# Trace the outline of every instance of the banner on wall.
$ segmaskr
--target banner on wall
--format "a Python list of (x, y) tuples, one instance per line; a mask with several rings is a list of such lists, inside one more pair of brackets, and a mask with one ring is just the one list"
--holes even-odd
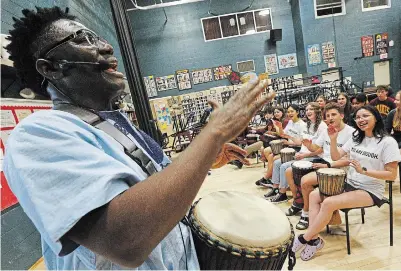
[(362, 56), (363, 57), (370, 57), (374, 55), (374, 39), (372, 35), (368, 35), (366, 36), (362, 36), (361, 38)]
[(214, 81), (215, 80), (220, 80), (227, 79), (230, 74), (231, 74), (232, 70), (232, 65), (224, 65), (217, 67), (213, 68)]
[(195, 70), (191, 71), (191, 73), (194, 86), (195, 85), (203, 83), (205, 83), (213, 81), (213, 76), (212, 69), (208, 68), (209, 69), (203, 69)]
[(183, 69), (185, 70), (180, 70), (176, 71), (176, 75), (178, 84), (178, 88), (181, 92), (181, 90), (191, 89), (192, 87), (190, 79), (189, 69)]
[(321, 64), (321, 56), (320, 45), (318, 44), (312, 44), (314, 45), (309, 45), (307, 46), (308, 62), (309, 66), (312, 66)]
[(274, 74), (278, 74), (279, 72), (277, 59), (277, 55), (275, 54), (264, 55), (265, 69), (266, 73), (267, 73), (270, 75)]
[(294, 54), (290, 54), (278, 56), (279, 69), (283, 69), (296, 67), (298, 66), (297, 62), (297, 58), (296, 53), (292, 53)]
[(144, 79), (144, 81), (145, 87), (149, 98), (152, 97), (154, 97), (158, 95), (157, 92), (156, 84), (155, 83), (155, 79), (153, 75), (142, 78)]
[(376, 55), (380, 55), (382, 57), (387, 58), (388, 54), (388, 33), (380, 33), (375, 35), (375, 41)]
[(156, 83), (158, 91), (163, 91), (177, 88), (177, 84), (176, 82), (175, 75), (169, 75), (161, 77), (156, 77)]
[(323, 62), (326, 63), (335, 63), (335, 47), (334, 43), (335, 42), (330, 41), (322, 43), (322, 50)]

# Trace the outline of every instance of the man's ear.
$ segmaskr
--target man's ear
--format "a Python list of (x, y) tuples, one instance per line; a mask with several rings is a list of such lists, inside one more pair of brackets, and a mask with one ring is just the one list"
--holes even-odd
[(64, 75), (63, 74), (63, 70), (62, 66), (45, 59), (38, 59), (36, 62), (36, 70), (44, 77), (49, 80), (57, 80), (61, 79)]

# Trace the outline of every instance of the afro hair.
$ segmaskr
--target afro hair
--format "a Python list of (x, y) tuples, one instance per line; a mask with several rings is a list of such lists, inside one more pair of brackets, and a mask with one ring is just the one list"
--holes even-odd
[(18, 19), (13, 16), (14, 24), (14, 29), (10, 31), (10, 35), (7, 39), (11, 41), (5, 48), (10, 54), (10, 58), (13, 62), (18, 75), (24, 84), (35, 92), (42, 95), (49, 96), (45, 90), (41, 86), (43, 79), (42, 75), (36, 71), (36, 60), (33, 52), (29, 49), (39, 36), (44, 29), (52, 23), (58, 20), (63, 19), (75, 20), (76, 17), (68, 14), (68, 7), (64, 13), (58, 6), (50, 8), (42, 8), (36, 7), (36, 11), (26, 9), (22, 10), (24, 17)]

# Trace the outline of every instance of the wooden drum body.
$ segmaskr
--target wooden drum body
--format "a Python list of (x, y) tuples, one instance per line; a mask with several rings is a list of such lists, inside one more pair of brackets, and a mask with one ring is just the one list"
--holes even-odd
[(273, 154), (276, 155), (280, 154), (281, 149), (283, 148), (283, 144), (282, 140), (274, 140), (270, 142), (271, 149)]
[(294, 160), (294, 158), (296, 151), (292, 148), (283, 148), (280, 152), (281, 160), (282, 164), (283, 164), (290, 161)]
[(199, 263), (202, 270), (281, 270), (288, 255), (290, 254), (289, 264), (292, 269), (294, 263), (291, 248), (294, 238), (294, 234), (292, 226), (287, 218), (280, 209), (273, 204), (259, 197), (239, 192), (220, 191), (210, 194), (196, 202), (191, 208), (189, 215), (189, 220), (192, 230)]
[(344, 170), (336, 168), (322, 168), (317, 171), (317, 178), (319, 186), (320, 193), (325, 196), (332, 196), (337, 195), (343, 193), (345, 184), (346, 177), (346, 173)]
[(295, 161), (292, 165), (293, 178), (294, 180), (295, 185), (300, 186), (301, 186), (301, 178), (305, 175), (311, 172), (315, 171), (312, 167), (312, 162), (308, 161)]

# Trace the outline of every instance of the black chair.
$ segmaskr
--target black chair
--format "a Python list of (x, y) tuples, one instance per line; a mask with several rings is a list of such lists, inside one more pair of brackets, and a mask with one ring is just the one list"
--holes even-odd
[[(351, 254), (350, 241), (349, 226), (348, 215), (349, 211), (353, 210), (354, 209), (361, 209), (361, 213), (362, 223), (363, 225), (365, 222), (364, 215), (365, 217), (365, 208), (369, 208), (377, 205), (374, 205), (370, 206), (353, 208), (341, 209), (342, 213), (343, 211), (345, 215), (346, 228), (347, 250), (349, 256)], [(390, 223), (390, 246), (393, 246), (393, 207), (392, 190), (392, 186), (393, 182), (391, 181), (387, 181), (385, 182), (389, 184), (389, 198), (387, 198), (383, 197), (382, 202), (383, 200), (383, 204), (389, 204), (390, 217), (389, 225)], [(327, 233), (329, 233), (329, 225), (327, 225), (326, 228)]]

